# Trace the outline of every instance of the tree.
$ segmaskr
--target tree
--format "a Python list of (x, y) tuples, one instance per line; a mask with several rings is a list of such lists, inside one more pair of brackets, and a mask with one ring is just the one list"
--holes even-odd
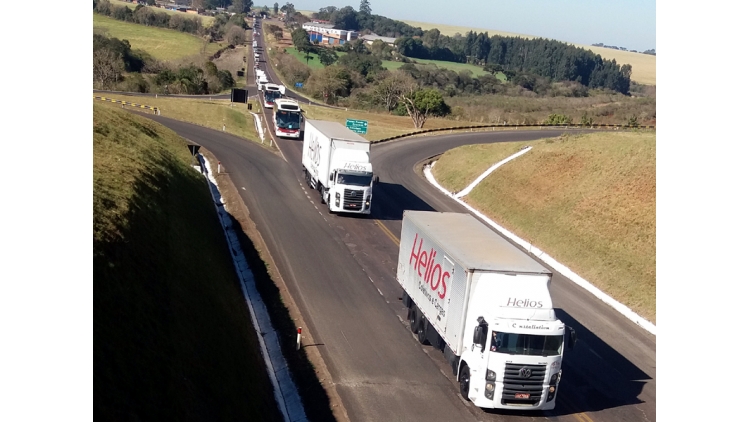
[(367, 16), (371, 15), (371, 9), (369, 0), (361, 0), (360, 5), (359, 12), (364, 15)]
[(292, 40), (295, 47), (298, 51), (303, 52), (307, 52), (313, 48), (310, 42), (309, 35), (306, 30), (302, 28), (298, 28), (292, 31)]
[(284, 19), (285, 23), (287, 26), (293, 21), (293, 17), (296, 13), (295, 7), (293, 3), (288, 2), (283, 6), (282, 6), (280, 10), (285, 13)]
[(399, 96), (399, 100), (404, 107), (411, 118), (416, 128), (422, 128), (428, 116), (443, 116), (450, 113), (450, 107), (444, 101), (440, 92), (435, 89), (425, 89), (421, 88), (415, 83), (409, 83)]
[(252, 0), (232, 0), (232, 3), (234, 7), (236, 13), (245, 13), (249, 12), (253, 4)]
[(330, 20), (336, 29), (353, 30), (359, 30), (359, 25), (357, 19), (357, 13), (351, 6), (347, 6), (338, 10), (331, 14)]
[(323, 47), (319, 47), (317, 52), (320, 62), (325, 66), (329, 66), (336, 62), (338, 58), (335, 52), (327, 48)]
[(384, 72), (378, 76), (379, 81), (373, 91), (373, 95), (377, 102), (385, 107), (389, 113), (398, 106), (399, 97), (410, 84), (414, 83), (414, 79), (407, 73), (400, 70), (392, 72)]
[(342, 77), (343, 73), (339, 66), (329, 66), (318, 70), (313, 73), (308, 80), (306, 86), (307, 90), (319, 98), (323, 98), (326, 103), (332, 103), (336, 94), (346, 88), (347, 81)]
[(115, 83), (119, 81), (124, 70), (124, 63), (122, 59), (122, 55), (115, 52), (109, 49), (101, 48), (93, 52), (93, 77), (95, 82), (98, 82), (103, 89), (108, 89)]
[(274, 15), (277, 15), (279, 11), (279, 6), (277, 1), (276, 4), (275, 2), (273, 7), (274, 13)]
[(237, 26), (232, 26), (227, 33), (226, 37), (226, 41), (231, 45), (237, 46), (245, 42), (245, 30)]

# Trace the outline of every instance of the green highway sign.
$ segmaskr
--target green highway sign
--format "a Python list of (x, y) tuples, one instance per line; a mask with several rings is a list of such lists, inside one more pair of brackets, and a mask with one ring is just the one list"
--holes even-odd
[(368, 121), (364, 120), (347, 119), (346, 123), (346, 127), (356, 133), (361, 134), (366, 134), (368, 126)]

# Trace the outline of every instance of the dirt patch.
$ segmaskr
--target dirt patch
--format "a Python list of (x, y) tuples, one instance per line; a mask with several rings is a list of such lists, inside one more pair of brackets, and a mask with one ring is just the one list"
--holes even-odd
[[(265, 243), (229, 175), (225, 173), (219, 174), (216, 164), (219, 160), (209, 151), (201, 149), (213, 172), (222, 196), (226, 203), (225, 208), (240, 227), (236, 228), (246, 235), (249, 242), (243, 242), (242, 236), (239, 237), (262, 296), (264, 276), (269, 278), (278, 290), (279, 301), (268, 301), (267, 296), (263, 298), (276, 328), (289, 366), (305, 405), (306, 416), (310, 421), (323, 420), (350, 421), (336, 391), (329, 372), (317, 348), (304, 348), (301, 352), (289, 351), (293, 336), (289, 330), (277, 327), (280, 318), (278, 313), (286, 311), (296, 327), (302, 327), (303, 335), (302, 344), (315, 344), (315, 340), (309, 335), (310, 331), (286, 286), (275, 263), (268, 250)], [(316, 385), (310, 385), (304, 361), (312, 365), (314, 373), (327, 396), (331, 412), (322, 412), (314, 407), (323, 401), (316, 393)], [(252, 259), (256, 254), (261, 260)]]
[[(225, 51), (221, 56), (213, 61), (218, 70), (227, 70), (238, 80), (237, 71), (243, 70), (246, 66), (245, 60), (242, 59), (246, 57), (248, 51), (246, 46), (237, 46), (236, 48)], [(245, 78), (238, 78), (243, 80)]]

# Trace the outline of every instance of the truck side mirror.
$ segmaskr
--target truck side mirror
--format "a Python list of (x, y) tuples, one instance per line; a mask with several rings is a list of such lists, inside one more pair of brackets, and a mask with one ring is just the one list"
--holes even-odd
[(379, 176), (375, 176), (374, 180), (373, 178), (374, 185), (378, 184), (379, 182)]
[(329, 176), (329, 181), (333, 181), (334, 179), (334, 175), (332, 172)]
[(481, 351), (484, 352), (487, 335), (488, 327), (487, 323), (481, 315), (477, 320), (478, 324), (475, 328), (473, 338), (473, 343), (481, 345)]

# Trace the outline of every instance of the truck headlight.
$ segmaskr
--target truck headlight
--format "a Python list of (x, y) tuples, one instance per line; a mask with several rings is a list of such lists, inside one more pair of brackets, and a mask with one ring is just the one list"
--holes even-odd
[(365, 202), (365, 209), (368, 209), (370, 206), (371, 200), (371, 196), (368, 195)]
[(559, 373), (556, 373), (552, 375), (550, 379), (550, 385), (555, 384), (558, 382), (559, 378)]
[(496, 379), (496, 373), (493, 371), (488, 369), (486, 373), (486, 380), (491, 381), (495, 381)]
[(340, 205), (340, 193), (336, 192), (335, 197), (335, 204), (338, 208)]
[(495, 382), (487, 382), (485, 386), (485, 392), (484, 394), (486, 398), (490, 400), (494, 399)]

